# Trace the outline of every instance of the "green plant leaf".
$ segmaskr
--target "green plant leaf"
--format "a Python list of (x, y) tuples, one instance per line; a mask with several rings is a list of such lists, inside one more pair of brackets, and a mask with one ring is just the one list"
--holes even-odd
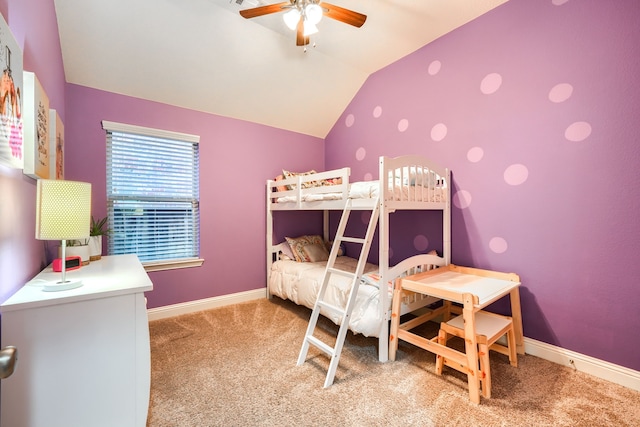
[(90, 236), (94, 236), (105, 235), (111, 231), (108, 229), (104, 229), (107, 223), (108, 217), (100, 218), (102, 219), (96, 220), (92, 215), (91, 217), (90, 232)]

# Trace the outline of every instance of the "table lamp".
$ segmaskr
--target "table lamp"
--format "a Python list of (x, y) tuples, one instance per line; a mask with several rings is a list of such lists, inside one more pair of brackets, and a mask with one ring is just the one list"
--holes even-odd
[(61, 240), (61, 280), (57, 282), (47, 282), (43, 287), (43, 291), (58, 291), (76, 288), (83, 285), (81, 280), (66, 280), (66, 240), (71, 240), (88, 238), (90, 234), (91, 196), (91, 183), (63, 180), (47, 180), (41, 179), (37, 181), (36, 222), (35, 238), (41, 240)]

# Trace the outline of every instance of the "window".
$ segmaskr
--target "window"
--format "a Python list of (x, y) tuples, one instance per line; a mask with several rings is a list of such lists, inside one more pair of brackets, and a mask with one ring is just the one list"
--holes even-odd
[(110, 234), (108, 240), (108, 251), (110, 255), (136, 253), (148, 271), (160, 269), (188, 267), (202, 264), (199, 258), (199, 136), (183, 134), (103, 121), (102, 125), (107, 133), (107, 205)]

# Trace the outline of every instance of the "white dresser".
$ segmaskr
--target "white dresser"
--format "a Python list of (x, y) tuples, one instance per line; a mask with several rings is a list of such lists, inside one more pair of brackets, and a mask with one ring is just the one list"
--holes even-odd
[(148, 321), (144, 293), (153, 289), (153, 285), (136, 255), (104, 256), (79, 270), (67, 271), (67, 278), (82, 278), (84, 285), (76, 289), (54, 292), (43, 292), (42, 281), (60, 280), (61, 274), (53, 272), (50, 265), (0, 306), (2, 330), (2, 347), (10, 345), (18, 348), (18, 358), (14, 374), (1, 382), (0, 425), (8, 427), (144, 427), (146, 423), (150, 390), (150, 349)]

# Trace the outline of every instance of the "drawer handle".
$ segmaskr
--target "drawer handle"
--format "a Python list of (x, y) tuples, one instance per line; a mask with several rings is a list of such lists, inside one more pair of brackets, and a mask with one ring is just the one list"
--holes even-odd
[(0, 379), (4, 379), (12, 375), (14, 371), (17, 358), (17, 349), (12, 346), (8, 346), (1, 350), (0, 351)]

